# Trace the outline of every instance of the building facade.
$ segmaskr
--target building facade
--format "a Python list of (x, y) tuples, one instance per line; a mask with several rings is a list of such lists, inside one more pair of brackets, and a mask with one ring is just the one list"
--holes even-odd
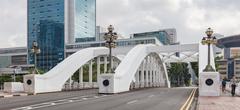
[(51, 69), (65, 58), (65, 44), (70, 43), (89, 41), (95, 40), (96, 13), (96, 0), (28, 0), (27, 3), (28, 3), (27, 7), (28, 13), (27, 17), (28, 19), (28, 25), (27, 23), (28, 29), (27, 45), (28, 55), (28, 64), (34, 64), (34, 54), (30, 51), (32, 47), (32, 43), (35, 41), (37, 42), (40, 48), (41, 52), (37, 57), (37, 67), (47, 71)]
[(233, 36), (225, 37), (218, 40), (218, 42), (217, 46), (222, 48), (224, 49), (222, 59), (218, 60), (217, 62), (219, 65), (219, 72), (221, 73), (222, 77), (226, 77), (226, 78), (230, 79), (234, 76), (238, 79), (240, 79), (240, 35), (235, 35)]
[[(10, 48), (0, 49), (0, 68), (3, 68), (15, 66), (20, 66), (20, 68), (23, 64), (23, 66), (27, 65), (27, 50), (29, 50), (25, 47), (21, 47), (17, 48)], [(158, 40), (157, 38), (153, 37), (149, 37), (147, 38), (143, 38), (125, 39), (120, 39), (116, 41), (117, 47), (117, 48), (128, 47), (134, 47), (135, 45), (142, 44), (151, 44), (162, 45)], [(96, 41), (92, 42), (84, 42), (80, 43), (66, 44), (65, 48), (66, 48), (65, 54), (67, 55), (65, 56), (69, 56), (74, 53), (82, 49), (90, 47), (104, 47), (105, 45), (105, 41)]]
[(163, 29), (165, 30), (154, 31), (150, 32), (138, 33), (131, 34), (133, 35), (130, 37), (134, 38), (138, 38), (151, 37), (156, 37), (162, 44), (167, 45), (173, 44), (176, 43), (177, 39), (176, 34), (176, 30), (174, 29)]

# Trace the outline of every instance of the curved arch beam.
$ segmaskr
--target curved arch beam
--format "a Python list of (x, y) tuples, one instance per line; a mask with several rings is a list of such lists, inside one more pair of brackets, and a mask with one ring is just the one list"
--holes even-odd
[[(113, 86), (112, 91), (113, 93), (117, 93), (122, 92), (129, 91), (129, 88), (132, 80), (133, 80), (137, 70), (146, 56), (148, 56), (150, 53), (148, 50), (149, 47), (154, 47), (154, 45), (138, 45), (131, 49), (130, 51), (124, 58), (118, 67), (116, 68), (115, 73), (113, 76)], [(162, 67), (163, 66), (166, 77), (167, 81), (168, 80), (168, 76), (166, 71), (166, 67), (163, 63)], [(168, 87), (170, 87), (169, 85), (168, 83)], [(150, 52), (152, 53), (154, 53), (154, 52)], [(169, 83), (169, 81), (166, 82)]]
[[(74, 73), (76, 71), (90, 60), (98, 56), (108, 54), (108, 50), (109, 51), (106, 47), (98, 47), (96, 48), (87, 48), (79, 51), (75, 53), (68, 57), (57, 65), (52, 69), (43, 75), (28, 75), (24, 76), (24, 80), (25, 84), (26, 92), (37, 93), (51, 92), (60, 91), (65, 83)], [(33, 82), (32, 85), (27, 84), (27, 80), (29, 80), (29, 79)], [(30, 91), (29, 89), (30, 87)]]

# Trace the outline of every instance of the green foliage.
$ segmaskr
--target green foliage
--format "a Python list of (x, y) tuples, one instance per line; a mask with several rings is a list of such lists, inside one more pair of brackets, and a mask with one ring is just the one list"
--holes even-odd
[(216, 56), (214, 60), (215, 62), (215, 66), (217, 72), (219, 69), (220, 64), (216, 61), (218, 61), (224, 58), (222, 57), (224, 56), (217, 56), (217, 58)]
[(12, 80), (12, 79), (11, 75), (4, 75), (0, 76), (0, 83), (1, 85), (5, 83), (3, 82), (11, 82)]
[(171, 67), (168, 69), (170, 81), (171, 81), (171, 85), (174, 86), (180, 86), (187, 85), (188, 87), (190, 80), (191, 76), (188, 75), (190, 75), (189, 72), (188, 67), (187, 69), (188, 64), (186, 63), (171, 63)]
[[(83, 80), (84, 82), (88, 82), (89, 80), (89, 68), (88, 64), (86, 65), (84, 65), (83, 68)], [(94, 62), (93, 61), (92, 70), (93, 74), (92, 79), (93, 77), (93, 82), (96, 82), (97, 80), (97, 64)], [(72, 80), (76, 81), (74, 82), (79, 82), (79, 71), (77, 70), (72, 77)], [(104, 65), (100, 65), (100, 73), (104, 73)]]

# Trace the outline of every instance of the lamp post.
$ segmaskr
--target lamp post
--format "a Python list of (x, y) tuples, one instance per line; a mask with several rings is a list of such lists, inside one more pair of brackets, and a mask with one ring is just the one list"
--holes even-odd
[(35, 75), (35, 72), (39, 72), (37, 70), (37, 54), (41, 53), (40, 52), (40, 49), (37, 42), (35, 41), (33, 41), (31, 51), (34, 55), (34, 72), (33, 72)]
[(114, 41), (116, 41), (118, 37), (116, 32), (113, 32), (114, 28), (111, 24), (108, 28), (108, 32), (106, 34), (105, 32), (104, 38), (106, 42), (106, 47), (110, 48), (109, 49), (109, 64), (110, 68), (108, 69), (108, 73), (112, 73), (113, 72), (112, 67), (112, 48), (115, 48), (116, 46), (116, 42)]
[(210, 60), (210, 45), (213, 44), (211, 45), (216, 45), (217, 44), (217, 40), (215, 36), (213, 37), (212, 38), (213, 30), (210, 28), (208, 28), (205, 33), (206, 33), (207, 37), (203, 37), (202, 40), (202, 42), (201, 42), (203, 45), (207, 45), (208, 47), (208, 62), (204, 70), (202, 71), (206, 72), (210, 72), (215, 71), (211, 65), (210, 62), (211, 58)]

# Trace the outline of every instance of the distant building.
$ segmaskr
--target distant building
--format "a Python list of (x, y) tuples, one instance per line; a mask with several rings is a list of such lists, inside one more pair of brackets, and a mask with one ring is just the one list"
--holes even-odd
[(27, 23), (28, 29), (27, 27), (28, 35), (27, 39), (28, 61), (29, 64), (34, 64), (34, 57), (30, 50), (32, 46), (33, 41), (36, 41), (39, 45), (41, 52), (37, 57), (37, 67), (45, 70), (49, 70), (65, 58), (65, 44), (68, 43), (82, 42), (91, 41), (95, 41), (96, 13), (96, 0), (27, 0), (27, 12), (28, 10), (27, 19)]
[(159, 41), (165, 45), (168, 45), (176, 43), (177, 40), (176, 35), (176, 30), (174, 29), (165, 29), (163, 30), (155, 31), (140, 33), (135, 33), (131, 35), (131, 38), (137, 38), (152, 37), (156, 37)]
[(235, 35), (233, 36), (225, 37), (218, 39), (218, 43), (217, 46), (223, 48), (224, 50), (223, 55), (223, 59), (217, 61), (219, 64), (219, 71), (222, 76), (222, 77), (226, 77), (231, 80), (232, 76), (236, 76), (237, 79), (240, 79), (240, 35)]
[[(25, 47), (16, 47), (14, 48), (6, 48), (0, 49), (0, 68), (4, 68), (8, 67), (17, 66), (22, 67), (22, 66), (26, 67), (27, 63), (27, 48)], [(153, 44), (162, 45), (160, 41), (157, 38), (153, 37), (149, 37), (147, 38), (143, 38), (125, 39), (119, 39), (116, 41), (117, 47), (117, 48), (126, 47), (132, 47), (139, 44)], [(82, 49), (90, 47), (101, 47), (105, 46), (105, 41), (96, 41), (92, 42), (85, 42), (69, 44), (66, 44), (65, 48), (66, 50), (64, 54), (66, 54), (66, 57)]]

